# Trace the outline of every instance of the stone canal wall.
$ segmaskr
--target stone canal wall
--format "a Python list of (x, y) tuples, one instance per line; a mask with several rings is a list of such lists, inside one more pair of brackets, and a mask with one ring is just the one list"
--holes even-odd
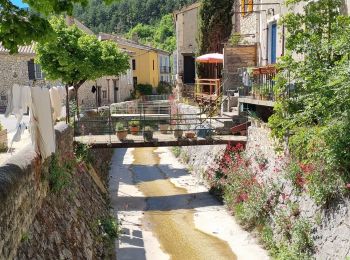
[[(264, 125), (253, 123), (248, 132), (248, 141), (246, 147), (246, 153), (250, 159), (251, 167), (257, 168), (263, 157), (266, 167), (257, 177), (267, 182), (270, 181), (279, 187), (282, 187), (282, 191), (285, 197), (289, 198), (291, 204), (298, 205), (298, 214), (311, 225), (311, 235), (313, 242), (313, 256), (317, 259), (348, 259), (345, 257), (350, 257), (350, 202), (349, 198), (340, 198), (331, 202), (326, 206), (317, 206), (315, 202), (308, 196), (306, 192), (301, 193), (293, 189), (293, 185), (283, 177), (284, 167), (288, 160), (288, 153), (285, 151), (276, 152), (274, 140), (270, 138), (270, 130)], [(221, 158), (225, 150), (225, 146), (201, 146), (199, 147), (185, 147), (179, 148), (176, 152), (182, 160), (194, 174), (201, 177), (202, 182), (207, 169), (217, 163), (213, 160), (218, 157)], [(286, 206), (279, 201), (277, 208)], [(271, 213), (272, 219), (276, 219), (276, 216)]]
[[(0, 259), (92, 259), (107, 258), (108, 253), (101, 228), (98, 224), (109, 216), (108, 206), (106, 202), (106, 190), (103, 184), (107, 180), (101, 180), (97, 175), (105, 176), (104, 169), (95, 171), (83, 162), (77, 162), (71, 170), (71, 175), (62, 183), (56, 183), (56, 185), (65, 185), (64, 189), (54, 192), (51, 188), (53, 180), (49, 169), (52, 165), (51, 158), (42, 163), (30, 145), (21, 152), (9, 160), (5, 165), (0, 167)], [(73, 134), (72, 129), (63, 123), (59, 123), (55, 128), (57, 142), (57, 153), (55, 157), (60, 165), (65, 165), (65, 170), (69, 169), (67, 163), (74, 159), (73, 142)], [(102, 165), (103, 160), (108, 167), (109, 153), (105, 152), (99, 154), (97, 165)], [(56, 168), (57, 171), (64, 168)]]

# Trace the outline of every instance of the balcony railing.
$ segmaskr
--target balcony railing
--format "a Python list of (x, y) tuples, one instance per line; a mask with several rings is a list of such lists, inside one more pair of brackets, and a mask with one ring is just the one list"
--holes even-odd
[(195, 88), (195, 98), (197, 102), (202, 103), (215, 101), (220, 97), (221, 93), (221, 80), (219, 79), (196, 79)]
[(243, 79), (244, 87), (240, 91), (240, 96), (248, 96), (254, 99), (271, 101), (275, 101), (274, 92), (275, 78), (277, 71), (276, 66), (268, 66), (264, 67), (253, 68), (252, 76), (247, 75), (242, 77), (250, 77), (246, 79)]
[(160, 72), (163, 73), (170, 73), (171, 71), (171, 67), (165, 66), (160, 66)]

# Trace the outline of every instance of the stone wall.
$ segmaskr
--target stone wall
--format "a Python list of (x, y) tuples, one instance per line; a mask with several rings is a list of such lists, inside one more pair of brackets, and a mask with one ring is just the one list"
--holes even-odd
[[(312, 226), (312, 236), (314, 243), (314, 255), (315, 259), (348, 259), (345, 257), (350, 257), (350, 198), (341, 198), (324, 207), (317, 206), (315, 203), (305, 192), (300, 194), (292, 188), (292, 184), (283, 178), (283, 169), (288, 160), (288, 152), (275, 152), (275, 145), (274, 141), (270, 136), (270, 130), (262, 123), (254, 122), (248, 131), (248, 141), (246, 147), (246, 152), (251, 162), (251, 166), (258, 172), (258, 161), (262, 158), (267, 159), (266, 169), (257, 176), (266, 181), (271, 180), (283, 188), (283, 193), (290, 199), (291, 203), (295, 203), (299, 205), (300, 216), (306, 219)], [(188, 166), (190, 170), (200, 178), (204, 174), (206, 169), (215, 163), (214, 158), (222, 156), (226, 146), (204, 146), (202, 147), (182, 147), (180, 157)]]
[[(50, 159), (42, 163), (30, 145), (21, 152), (7, 161), (5, 165), (0, 168), (0, 259), (107, 259), (108, 255), (98, 221), (106, 218), (109, 214), (104, 187), (97, 184), (93, 169), (83, 163), (78, 163), (74, 169), (68, 184), (63, 190), (55, 193), (50, 190), (48, 179)], [(57, 149), (57, 159), (64, 164), (73, 158), (73, 130), (62, 122), (55, 126)], [(99, 161), (105, 160), (107, 166), (109, 157), (101, 153)]]
[(266, 124), (255, 124), (249, 128), (248, 135), (248, 140), (246, 148), (247, 154), (251, 159), (252, 167), (258, 167), (257, 162), (257, 158), (266, 158), (268, 162), (266, 170), (264, 170), (260, 178), (273, 180), (283, 187), (283, 191), (288, 198), (290, 198), (291, 202), (299, 205), (300, 216), (306, 219), (312, 226), (312, 237), (314, 241), (315, 259), (345, 259), (350, 256), (350, 202), (349, 198), (343, 198), (335, 200), (326, 207), (317, 206), (315, 202), (304, 192), (301, 194), (292, 188), (292, 183), (279, 176), (283, 176), (284, 167), (288, 160), (288, 152), (275, 152), (275, 147), (274, 140), (270, 137), (271, 131), (266, 126)]

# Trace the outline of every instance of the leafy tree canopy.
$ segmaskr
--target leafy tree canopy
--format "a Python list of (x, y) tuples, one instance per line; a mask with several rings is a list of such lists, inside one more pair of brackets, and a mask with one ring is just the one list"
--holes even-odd
[(232, 30), (232, 24), (233, 6), (234, 0), (223, 0), (219, 1), (215, 0), (202, 0), (199, 16), (200, 16), (200, 23), (199, 46), (199, 50), (200, 54), (204, 54), (210, 52), (222, 52), (223, 43), (228, 40)]
[[(48, 40), (53, 31), (47, 19), (48, 15), (64, 13), (71, 15), (73, 11), (73, 6), (77, 4), (85, 6), (89, 0), (24, 0), (23, 2), (29, 4), (30, 9), (22, 9), (16, 6), (9, 0), (0, 0), (0, 41), (4, 47), (8, 49), (12, 53), (17, 53), (19, 45), (28, 45), (35, 41), (43, 41)], [(105, 0), (106, 3), (110, 3), (113, 0)]]
[[(269, 123), (272, 128), (274, 136), (280, 139), (288, 137), (290, 150), (294, 158), (301, 161), (317, 165), (320, 177), (314, 178), (315, 189), (310, 188), (311, 195), (317, 196), (322, 193), (326, 193), (327, 197), (333, 196), (338, 190), (345, 186), (340, 180), (350, 183), (350, 75), (349, 71), (350, 43), (350, 17), (340, 14), (342, 0), (323, 0), (313, 1), (289, 0), (288, 4), (304, 3), (304, 13), (291, 12), (284, 17), (282, 21), (287, 30), (286, 55), (279, 60), (280, 71), (276, 78), (275, 92), (277, 99), (274, 115), (270, 118)], [(339, 187), (336, 189), (329, 189), (325, 187)]]
[(120, 51), (114, 42), (110, 41), (99, 41), (95, 36), (89, 35), (80, 30), (75, 26), (67, 26), (63, 18), (57, 17), (53, 17), (50, 22), (54, 32), (54, 36), (51, 41), (37, 44), (36, 49), (37, 54), (36, 61), (41, 64), (43, 70), (46, 74), (48, 79), (53, 80), (60, 80), (65, 83), (74, 86), (77, 90), (86, 80), (93, 80), (108, 75), (119, 75), (127, 71), (130, 66), (128, 55)]
[(106, 5), (102, 0), (90, 0), (88, 6), (77, 6), (74, 10), (74, 16), (81, 21), (87, 26), (92, 29), (95, 33), (102, 32), (122, 34), (126, 33), (138, 24), (151, 25), (155, 25), (160, 21), (162, 17), (186, 5), (194, 3), (196, 1), (194, 0), (121, 0), (110, 5)]
[(174, 22), (171, 14), (163, 16), (160, 22), (153, 26), (153, 25), (138, 24), (133, 28), (126, 34), (127, 38), (131, 39), (135, 34), (138, 36), (139, 41), (145, 44), (150, 44), (154, 47), (168, 51), (173, 52), (176, 48), (176, 39)]

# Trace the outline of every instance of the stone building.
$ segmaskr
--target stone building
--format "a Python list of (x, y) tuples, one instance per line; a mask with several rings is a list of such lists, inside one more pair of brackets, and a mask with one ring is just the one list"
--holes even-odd
[(44, 75), (41, 70), (40, 66), (34, 63), (35, 54), (34, 44), (29, 46), (21, 46), (18, 51), (18, 54), (10, 55), (8, 51), (0, 44), (0, 109), (2, 112), (6, 108), (7, 102), (7, 93), (10, 87), (12, 87), (14, 83), (21, 85), (32, 86), (34, 78), (36, 80), (36, 84), (43, 85), (45, 84)]
[(243, 45), (252, 44), (256, 44), (257, 48), (257, 66), (264, 66), (276, 63), (278, 58), (284, 55), (285, 49), (285, 35), (286, 31), (284, 26), (278, 23), (282, 17), (282, 16), (291, 11), (298, 12), (302, 12), (302, 4), (294, 5), (291, 10), (286, 6), (284, 0), (243, 0), (235, 2), (234, 20), (234, 33), (240, 36), (240, 40), (239, 44)]
[(177, 48), (174, 56), (176, 61), (175, 68), (176, 75), (178, 79), (181, 79), (184, 84), (191, 84), (195, 83), (195, 55), (197, 52), (198, 47), (197, 44), (197, 39), (199, 28), (199, 13), (200, 3), (195, 3), (175, 12), (174, 13), (174, 18), (176, 30)]

